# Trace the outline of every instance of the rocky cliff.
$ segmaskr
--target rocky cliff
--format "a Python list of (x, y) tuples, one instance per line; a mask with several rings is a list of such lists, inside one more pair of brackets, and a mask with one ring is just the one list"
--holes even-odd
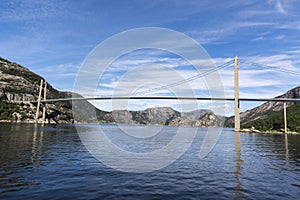
[[(6, 60), (0, 57), (0, 100), (19, 101), (27, 101), (36, 100), (38, 95), (40, 80), (44, 78), (34, 73), (28, 69), (20, 65)], [(49, 84), (48, 85), (47, 90), (47, 94), (48, 98), (59, 97), (63, 97), (63, 94), (56, 90)]]
[(219, 127), (223, 126), (224, 121), (224, 117), (220, 117), (215, 115), (210, 111), (206, 110), (198, 110), (190, 112), (179, 112), (169, 107), (155, 107), (153, 108), (149, 108), (145, 110), (137, 111), (119, 110), (108, 112), (98, 119), (104, 121), (111, 123), (130, 124), (146, 124), (159, 125), (182, 126), (187, 126), (208, 127)]
[[(169, 125), (180, 126), (184, 126), (203, 127), (223, 127), (225, 119), (226, 119), (225, 117), (217, 116), (212, 112), (210, 111), (204, 113), (200, 116), (195, 119), (191, 118), (176, 118), (172, 120), (167, 124)], [(183, 113), (183, 117), (185, 114), (186, 113)]]
[[(39, 85), (42, 77), (34, 73), (28, 69), (18, 64), (9, 61), (2, 58), (0, 58), (0, 120), (3, 121), (30, 122), (34, 122), (34, 119), (37, 105), (33, 103), (23, 103), (25, 102), (32, 101), (36, 100), (39, 92)], [(49, 122), (54, 123), (68, 123), (72, 122), (72, 113), (71, 106), (70, 102), (66, 102), (62, 103), (48, 104), (46, 106), (47, 109), (46, 118)], [(62, 98), (68, 95), (67, 93), (57, 91), (48, 83), (47, 92), (47, 98)], [(43, 105), (41, 105), (41, 111)], [(39, 113), (40, 115), (43, 113)]]
[[(284, 103), (282, 102), (267, 102), (263, 104), (250, 110), (245, 111), (240, 114), (241, 120), (241, 124), (244, 124), (254, 120), (267, 118), (271, 112), (274, 112), (283, 110)], [(290, 90), (284, 94), (276, 97), (277, 98), (300, 98), (300, 86)], [(226, 124), (228, 126), (233, 126), (234, 122), (234, 117), (231, 117), (227, 119)], [(295, 106), (296, 102), (288, 102), (286, 103), (287, 107)]]

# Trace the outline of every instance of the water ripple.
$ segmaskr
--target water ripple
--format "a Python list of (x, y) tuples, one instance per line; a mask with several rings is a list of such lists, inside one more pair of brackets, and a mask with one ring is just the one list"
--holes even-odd
[[(268, 134), (241, 134), (237, 136), (231, 129), (225, 129), (213, 151), (206, 158), (200, 159), (198, 156), (201, 143), (205, 134), (200, 130), (196, 137), (194, 142), (185, 154), (168, 167), (151, 173), (139, 174), (120, 172), (107, 167), (91, 156), (82, 144), (73, 126), (55, 125), (41, 127), (32, 125), (9, 125), (1, 126), (0, 139), (0, 199), (132, 199), (261, 199), (297, 199), (300, 195), (300, 136), (288, 136), (288, 142), (284, 136)], [(107, 125), (107, 128), (113, 133), (112, 138), (117, 142), (127, 145), (128, 149), (135, 149), (134, 145), (120, 134), (114, 126)], [(170, 140), (170, 134), (166, 138), (162, 138), (162, 143), (156, 143), (150, 140), (147, 149), (153, 149), (160, 148), (163, 143)], [(168, 133), (172, 133), (172, 128), (166, 128)]]

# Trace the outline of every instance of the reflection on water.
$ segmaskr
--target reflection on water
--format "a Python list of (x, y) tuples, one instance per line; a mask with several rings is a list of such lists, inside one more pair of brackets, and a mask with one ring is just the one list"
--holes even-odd
[[(31, 175), (38, 168), (40, 164), (40, 160), (47, 149), (49, 144), (51, 145), (53, 137), (57, 131), (60, 135), (63, 131), (57, 130), (56, 127), (48, 126), (44, 127), (39, 125), (33, 124), (1, 124), (0, 137), (0, 164), (1, 162), (0, 171), (0, 194), (3, 193), (17, 191), (21, 190), (29, 186), (39, 185), (40, 183), (33, 179)], [(45, 139), (44, 137), (44, 131), (48, 132)], [(71, 132), (74, 132), (75, 128), (72, 128)]]
[(236, 165), (236, 171), (234, 173), (236, 179), (238, 184), (237, 183), (236, 190), (236, 195), (235, 199), (243, 199), (243, 190), (242, 185), (240, 180), (241, 170), (241, 166), (243, 162), (243, 160), (241, 158), (241, 151), (240, 138), (240, 134), (239, 132), (235, 132), (235, 144), (236, 160), (235, 159)]
[[(135, 174), (120, 172), (105, 166), (92, 157), (82, 144), (73, 125), (47, 125), (43, 126), (30, 124), (0, 124), (0, 199), (121, 199), (258, 199), (262, 198), (271, 199), (297, 199), (300, 195), (300, 135), (292, 135), (252, 134), (235, 133), (230, 129), (224, 129), (219, 140), (212, 152), (203, 159), (199, 159), (199, 147), (206, 133), (204, 128), (199, 130), (193, 144), (185, 154), (173, 164), (161, 170), (150, 173), (140, 174)], [(131, 149), (135, 147), (131, 141), (124, 141), (124, 137), (117, 127), (113, 125), (106, 125), (115, 143), (129, 144)], [(172, 128), (166, 128), (167, 134), (172, 134)], [(89, 129), (83, 125), (84, 132)], [(152, 148), (158, 148), (160, 144)]]
[(288, 140), (288, 136), (289, 135), (285, 134), (285, 153), (287, 164), (289, 164), (289, 151)]
[(32, 148), (31, 163), (34, 164), (39, 164), (39, 158), (41, 155), (41, 148), (43, 145), (43, 128), (42, 130), (38, 132), (37, 126), (39, 125), (35, 124), (34, 126), (33, 135)]

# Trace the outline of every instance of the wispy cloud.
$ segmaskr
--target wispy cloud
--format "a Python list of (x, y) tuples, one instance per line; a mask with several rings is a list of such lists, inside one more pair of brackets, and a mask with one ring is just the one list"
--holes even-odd
[[(190, 96), (192, 95), (210, 97), (209, 89), (205, 78), (200, 78), (192, 81), (184, 82), (178, 85), (172, 86), (172, 84), (180, 82), (180, 80), (185, 80), (197, 74), (197, 72), (191, 68), (187, 68), (186, 64), (182, 65), (183, 61), (178, 58), (170, 58), (158, 57), (155, 63), (155, 59), (142, 59), (141, 62), (132, 60), (124, 62), (120, 61), (114, 66), (114, 70), (105, 75), (110, 75), (108, 79), (103, 79), (104, 82), (100, 82), (97, 92), (89, 95), (109, 96), (114, 95), (120, 96), (125, 95), (133, 95), (137, 92), (144, 91), (151, 91), (141, 95), (160, 96)], [(280, 72), (264, 66), (277, 67), (279, 69), (298, 70), (294, 58), (287, 54), (278, 54), (270, 56), (253, 56), (240, 58), (240, 96), (248, 98), (257, 97), (259, 92), (259, 98), (271, 98), (279, 95), (285, 92), (290, 88), (298, 85), (298, 79), (291, 78), (290, 74)], [(233, 97), (234, 90), (233, 65), (216, 72), (220, 76), (224, 90), (225, 97)], [(138, 101), (128, 108), (131, 109), (144, 108), (155, 105), (172, 106), (179, 109), (175, 102), (169, 103), (157, 100), (154, 105), (152, 101)], [(114, 108), (124, 108), (124, 101), (120, 101), (119, 104), (115, 104), (114, 107), (104, 102), (96, 104), (102, 109), (107, 110)], [(213, 61), (217, 67), (233, 59), (231, 58), (214, 58)], [(127, 69), (127, 72), (123, 74), (118, 74), (118, 68), (123, 69)], [(150, 90), (167, 85), (171, 85), (170, 87), (159, 90)], [(209, 103), (201, 102), (201, 107), (210, 108)], [(194, 62), (207, 64), (207, 60), (203, 60), (199, 59)], [(258, 63), (264, 65), (262, 66), (252, 65), (251, 63)], [(160, 61), (166, 61), (166, 65)], [(126, 64), (132, 67), (126, 68)], [(227, 112), (230, 107), (231, 106), (227, 106)], [(290, 79), (288, 83), (285, 80)]]
[(39, 73), (48, 74), (47, 77), (58, 77), (62, 78), (67, 77), (75, 77), (77, 74), (79, 67), (79, 65), (75, 65), (75, 64), (70, 63), (68, 64), (60, 64), (51, 66), (47, 66), (42, 68), (37, 69), (36, 72)]
[(276, 10), (280, 13), (285, 14), (287, 14), (287, 12), (284, 7), (285, 6), (283, 5), (288, 3), (288, 1), (282, 0), (269, 0), (268, 3), (275, 6)]
[(287, 21), (287, 22), (276, 25), (276, 28), (281, 29), (287, 29), (296, 30), (300, 30), (300, 21), (296, 20), (298, 21)]
[(266, 37), (260, 36), (258, 37), (257, 37), (251, 40), (254, 41), (261, 41), (266, 40)]
[[(274, 97), (299, 84), (298, 79), (289, 74), (248, 64), (254, 62), (285, 70), (299, 71), (300, 61), (299, 33), (300, 27), (299, 2), (286, 0), (252, 1), (237, 1), (231, 0), (224, 2), (214, 0), (196, 1), (170, 1), (160, 0), (147, 3), (136, 1), (131, 4), (121, 1), (116, 3), (109, 1), (89, 1), (82, 3), (78, 1), (63, 1), (49, 0), (43, 1), (33, 0), (23, 1), (0, 1), (0, 25), (5, 28), (0, 31), (0, 56), (5, 57), (21, 64), (46, 77), (57, 88), (71, 90), (76, 77), (79, 64), (98, 43), (115, 34), (135, 27), (156, 26), (170, 28), (186, 34), (207, 48), (208, 52), (212, 55), (214, 65), (219, 66), (233, 59), (228, 57), (237, 54), (241, 55), (240, 64), (240, 74), (241, 96), (254, 97), (259, 93), (261, 97)], [(97, 91), (103, 95), (111, 95), (114, 90), (120, 94), (125, 91), (133, 92), (152, 88), (186, 79), (197, 74), (191, 64), (198, 64), (203, 71), (208, 70), (211, 64), (210, 60), (198, 55), (189, 62), (177, 55), (154, 51), (146, 53), (141, 51), (132, 56), (125, 56), (118, 59), (109, 66), (99, 82), (99, 87)], [(233, 65), (219, 71), (224, 88), (226, 97), (233, 97)], [(209, 95), (205, 79), (201, 78), (187, 82), (188, 86), (192, 88), (197, 95)], [(159, 44), (188, 53), (189, 46), (178, 39), (172, 38)], [(157, 91), (154, 95), (171, 95), (171, 89), (177, 91), (181, 94), (186, 94), (187, 88), (179, 85), (174, 88)], [(173, 103), (135, 101), (135, 108), (161, 104), (177, 106)], [(86, 75), (95, 75), (95, 70), (90, 70)], [(161, 36), (156, 34), (155, 39)], [(103, 61), (99, 58), (99, 64)]]
[(279, 35), (277, 36), (276, 36), (272, 39), (277, 40), (281, 40), (285, 38), (285, 35)]

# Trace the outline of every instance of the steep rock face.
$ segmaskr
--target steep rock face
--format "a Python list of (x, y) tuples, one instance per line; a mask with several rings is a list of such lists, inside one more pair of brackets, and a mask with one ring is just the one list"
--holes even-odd
[(8, 92), (4, 89), (0, 89), (0, 100), (17, 101), (31, 101), (35, 99), (35, 96), (30, 94), (23, 94), (11, 92)]
[(165, 107), (157, 107), (153, 108), (149, 108), (145, 110), (138, 111), (118, 110), (117, 110), (110, 112), (105, 113), (105, 114), (97, 118), (101, 121), (130, 124), (150, 124), (154, 125), (157, 124), (164, 125), (168, 124), (168, 122), (177, 117), (181, 117), (181, 113), (172, 109), (173, 108)]
[[(274, 111), (278, 111), (283, 110), (283, 106), (284, 106), (283, 102), (267, 102), (259, 106), (241, 113), (240, 116), (241, 120), (241, 124), (245, 124), (245, 123), (259, 119), (262, 119), (267, 117), (269, 112)], [(275, 98), (300, 98), (300, 86), (290, 90), (286, 93)], [(227, 121), (227, 124), (232, 125), (234, 122), (234, 117), (230, 117)], [(296, 104), (296, 102), (287, 102), (287, 107), (289, 107)]]
[(214, 114), (215, 113), (209, 112), (205, 114), (201, 117), (195, 122), (195, 126), (200, 127), (222, 127), (224, 123), (224, 118), (219, 117)]
[(137, 111), (117, 110), (110, 112), (103, 113), (100, 115), (98, 115), (98, 120), (109, 123), (134, 124), (145, 124), (160, 125), (183, 126), (204, 126), (209, 127), (222, 126), (222, 123), (218, 123), (220, 119), (216, 116), (209, 110), (209, 118), (200, 118), (207, 113), (207, 110), (198, 110), (186, 113), (184, 112), (179, 112), (169, 107), (155, 107), (153, 108), (149, 108), (145, 110)]
[(171, 126), (193, 126), (195, 125), (195, 121), (197, 120), (189, 118), (178, 117), (176, 118), (175, 118), (169, 121), (167, 124)]
[(165, 107), (158, 107), (154, 108), (149, 108), (143, 111), (138, 111), (132, 112), (133, 114), (133, 120), (137, 122), (141, 122), (143, 124), (160, 124), (164, 125), (168, 122), (177, 117), (180, 117), (180, 113), (179, 112), (172, 109), (173, 108)]
[(30, 81), (25, 78), (26, 77), (34, 77), (34, 75), (27, 69), (15, 63), (10, 62), (1, 58), (0, 59), (0, 89), (1, 99), (13, 101), (21, 101), (32, 100), (35, 98), (35, 94), (38, 92), (38, 88), (36, 83), (32, 80)]
[(128, 124), (132, 124), (134, 123), (133, 119), (132, 114), (130, 111), (126, 110), (121, 110), (117, 111), (112, 111), (111, 114), (113, 118), (116, 123)]
[[(13, 101), (29, 101), (36, 100), (38, 95), (40, 82), (42, 77), (34, 73), (28, 69), (20, 65), (6, 60), (0, 57), (0, 94), (2, 94), (2, 99)], [(53, 88), (52, 86), (48, 84), (47, 91), (47, 97), (50, 98), (56, 97), (57, 98), (62, 97), (61, 93)]]
[[(36, 109), (37, 104), (27, 103), (23, 103), (25, 102), (37, 100), (37, 98), (39, 91), (39, 87), (42, 77), (32, 72), (28, 69), (20, 65), (6, 60), (0, 57), (0, 120), (4, 120), (20, 122), (34, 122), (34, 120)], [(70, 102), (59, 102), (54, 104), (47, 104), (46, 107), (47, 109), (46, 118), (50, 122), (68, 123), (72, 122), (72, 111), (70, 106)], [(56, 90), (48, 83), (47, 92), (47, 98), (60, 98), (65, 97), (63, 93)], [(39, 114), (41, 115), (43, 105), (41, 105)]]
[(196, 119), (196, 120), (192, 118), (177, 118), (172, 120), (169, 124), (169, 125), (178, 126), (185, 126), (204, 127), (223, 127), (224, 121), (225, 118), (216, 116), (213, 112), (210, 111), (205, 113)]
[(192, 111), (184, 113), (183, 112), (182, 118), (185, 119), (190, 119), (195, 120), (200, 119), (198, 118), (209, 112), (211, 112), (210, 110), (204, 109), (198, 109), (193, 111)]
[(0, 90), (0, 101), (3, 100), (7, 100), (7, 98), (5, 92), (6, 91)]

